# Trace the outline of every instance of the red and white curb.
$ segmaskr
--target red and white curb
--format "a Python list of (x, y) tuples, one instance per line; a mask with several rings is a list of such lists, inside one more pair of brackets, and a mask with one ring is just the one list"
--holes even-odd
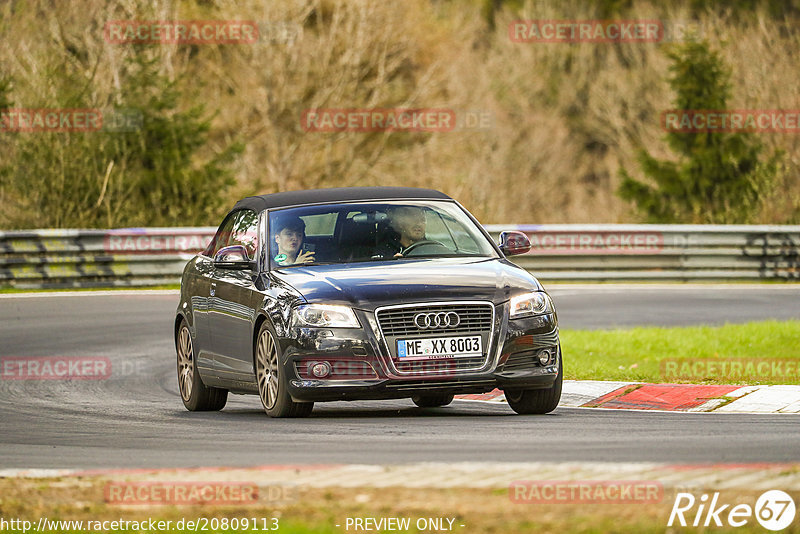
[[(659, 384), (607, 381), (578, 381), (564, 380), (560, 407), (576, 407), (689, 412), (756, 413), (800, 413), (800, 385), (761, 385), (753, 386), (674, 384)], [(506, 402), (503, 392), (497, 389), (489, 393), (473, 395), (461, 395), (456, 398), (463, 401)]]

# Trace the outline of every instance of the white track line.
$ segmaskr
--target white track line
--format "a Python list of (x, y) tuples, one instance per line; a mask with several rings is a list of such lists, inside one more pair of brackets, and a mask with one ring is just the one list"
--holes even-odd
[(143, 290), (121, 289), (119, 290), (101, 290), (97, 291), (89, 290), (79, 291), (81, 290), (75, 290), (44, 292), (18, 293), (12, 293), (0, 294), (0, 299), (33, 298), (68, 297), (97, 296), (139, 296), (143, 295), (158, 296), (162, 295), (177, 296), (180, 294), (180, 290), (169, 290), (163, 289), (153, 290), (141, 289)]

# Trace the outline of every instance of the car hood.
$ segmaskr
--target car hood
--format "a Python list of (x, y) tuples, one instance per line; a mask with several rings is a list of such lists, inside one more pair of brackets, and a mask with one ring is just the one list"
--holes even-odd
[(308, 302), (346, 304), (360, 309), (371, 310), (383, 305), (414, 302), (426, 302), (442, 300), (489, 300), (497, 304), (521, 292), (542, 289), (537, 280), (525, 270), (504, 259), (468, 258), (436, 258), (432, 259), (413, 259), (352, 264), (322, 265), (303, 267), (293, 267), (273, 272), (274, 276), (298, 290)]

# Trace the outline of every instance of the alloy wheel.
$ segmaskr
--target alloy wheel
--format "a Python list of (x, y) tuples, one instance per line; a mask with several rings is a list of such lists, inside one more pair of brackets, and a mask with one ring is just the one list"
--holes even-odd
[(193, 349), (191, 337), (188, 327), (185, 324), (180, 331), (177, 349), (178, 367), (178, 381), (181, 397), (187, 402), (190, 398), (192, 393), (194, 372), (194, 366)]
[(278, 373), (278, 353), (274, 338), (267, 329), (264, 329), (259, 338), (257, 350), (257, 368), (259, 392), (263, 404), (268, 410), (274, 407), (278, 397), (279, 380)]

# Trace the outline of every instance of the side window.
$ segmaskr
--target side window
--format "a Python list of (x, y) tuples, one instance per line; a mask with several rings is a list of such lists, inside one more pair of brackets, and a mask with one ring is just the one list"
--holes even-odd
[(220, 226), (217, 232), (205, 250), (203, 254), (208, 257), (213, 258), (217, 251), (225, 246), (229, 236), (230, 236), (236, 214), (230, 214), (223, 222)]
[(225, 246), (240, 245), (245, 246), (249, 258), (254, 258), (257, 250), (257, 236), (258, 216), (256, 212), (251, 210), (242, 210), (234, 213), (232, 228)]
[(257, 233), (258, 217), (257, 213), (251, 210), (241, 210), (231, 214), (224, 220), (212, 241), (204, 252), (205, 255), (213, 258), (216, 253), (223, 247), (234, 245), (243, 245), (247, 249), (248, 255), (251, 259), (254, 258), (257, 248)]

